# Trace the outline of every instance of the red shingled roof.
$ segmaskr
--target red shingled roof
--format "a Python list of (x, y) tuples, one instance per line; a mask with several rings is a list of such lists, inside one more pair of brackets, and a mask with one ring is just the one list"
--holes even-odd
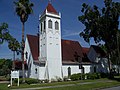
[(78, 41), (64, 40), (62, 40), (62, 61), (65, 62), (79, 62), (79, 60), (77, 60), (77, 57), (79, 57), (81, 61), (83, 55), (82, 54), (82, 48)]
[[(76, 60), (76, 56), (80, 57), (80, 59), (82, 59), (82, 55), (83, 57), (82, 52), (82, 48), (80, 44), (78, 43), (80, 42), (68, 40), (62, 40), (61, 44), (62, 42), (62, 58), (63, 62), (79, 62)], [(34, 60), (38, 60), (39, 53), (38, 52), (39, 48), (38, 50), (38, 37), (36, 36), (31, 35), (27, 35), (28, 40), (30, 47), (31, 52)]]
[(38, 60), (39, 52), (39, 48), (38, 45), (39, 47), (38, 43), (38, 39), (39, 41), (38, 36), (31, 35), (27, 35), (28, 40), (30, 47), (31, 52), (34, 60)]
[(54, 7), (53, 7), (51, 3), (48, 3), (48, 4), (44, 12), (47, 10), (47, 12), (51, 13), (58, 14)]
[(85, 47), (82, 47), (82, 51), (83, 55), (82, 62), (90, 62), (90, 61), (87, 56), (88, 52), (89, 52), (89, 48)]
[(85, 47), (82, 47), (82, 53), (87, 54), (89, 52), (89, 48)]

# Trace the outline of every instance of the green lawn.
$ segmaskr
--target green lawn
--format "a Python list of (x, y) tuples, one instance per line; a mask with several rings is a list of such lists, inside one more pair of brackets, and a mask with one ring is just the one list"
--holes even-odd
[[(98, 79), (94, 80), (87, 80), (73, 81), (65, 82), (61, 82), (47, 83), (35, 84), (31, 85), (25, 84), (20, 84), (19, 88), (28, 88), (32, 87), (31, 88), (35, 87), (39, 87), (50, 86), (60, 85), (71, 84), (75, 84), (87, 82), (95, 82), (99, 80), (99, 81), (109, 80), (107, 79), (100, 79), (96, 80)], [(12, 88), (18, 88), (17, 86), (13, 86)]]
[(7, 85), (8, 84), (0, 84), (0, 90), (8, 90)]
[[(59, 87), (55, 88), (47, 88), (42, 90), (86, 90), (98, 88), (102, 88), (115, 86), (120, 85), (120, 82), (114, 80), (102, 79), (98, 79), (96, 80), (83, 80), (77, 81), (63, 82), (50, 83), (38, 84), (31, 85), (25, 84), (20, 84), (20, 87), (14, 86), (10, 88), (10, 89), (14, 89), (17, 88), (15, 89), (20, 88), (26, 88), (41, 87), (53, 86), (60, 85), (65, 85), (72, 84), (72, 86)], [(8, 87), (7, 89), (7, 84), (0, 84), (0, 90), (9, 90), (9, 89)], [(90, 82), (87, 84), (82, 84), (81, 86), (81, 83), (85, 83), (86, 82)], [(106, 82), (107, 81), (109, 82)], [(91, 82), (93, 83), (90, 83)]]
[(102, 88), (115, 86), (120, 85), (120, 83), (116, 82), (102, 83), (104, 82), (100, 83), (97, 83), (84, 85), (78, 85), (66, 87), (53, 88), (45, 89), (41, 89), (44, 90), (90, 90), (99, 89), (97, 88), (101, 89)]

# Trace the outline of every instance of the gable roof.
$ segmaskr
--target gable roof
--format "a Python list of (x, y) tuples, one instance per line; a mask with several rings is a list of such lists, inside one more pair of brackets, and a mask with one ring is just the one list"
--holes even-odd
[(62, 47), (62, 59), (63, 63), (68, 62), (80, 62), (81, 59), (82, 61), (82, 55), (83, 57), (82, 52), (82, 48), (78, 41), (64, 40), (61, 41)]
[(104, 50), (102, 50), (102, 48), (98, 46), (92, 45), (90, 46), (93, 47), (93, 48), (96, 52), (97, 53), (104, 57), (105, 55), (106, 57), (106, 54)]
[(82, 52), (83, 54), (87, 54), (89, 52), (89, 48), (85, 47), (82, 47)]
[(59, 14), (58, 13), (55, 9), (50, 2), (49, 2), (44, 12), (47, 10), (47, 12), (55, 14)]
[[(68, 62), (66, 63), (71, 62), (69, 63), (79, 62), (77, 61), (76, 60), (76, 56), (80, 57), (80, 61), (81, 60), (83, 55), (82, 54), (82, 48), (78, 41), (64, 40), (62, 38), (61, 42), (62, 48), (61, 46), (62, 50), (62, 60), (64, 63)], [(32, 55), (34, 60), (37, 61), (38, 59), (39, 53), (38, 49), (39, 51), (38, 47), (39, 49), (38, 45), (39, 47), (38, 42), (38, 36), (31, 35), (27, 35), (28, 41)]]
[(38, 43), (39, 45), (38, 40), (39, 42), (38, 36), (31, 35), (27, 35), (27, 37), (30, 48), (33, 58), (33, 60), (38, 60), (39, 52), (39, 48), (38, 45), (39, 47)]
[(88, 57), (87, 55), (89, 51), (89, 48), (85, 47), (82, 47), (82, 51), (83, 55), (82, 62), (91, 62)]

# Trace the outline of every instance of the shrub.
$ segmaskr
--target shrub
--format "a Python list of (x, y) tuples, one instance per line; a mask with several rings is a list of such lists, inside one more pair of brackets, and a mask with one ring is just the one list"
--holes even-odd
[(96, 73), (97, 76), (96, 79), (100, 79), (101, 77), (100, 73)]
[(86, 74), (80, 74), (80, 80), (85, 80)]
[(27, 84), (32, 84), (39, 83), (39, 80), (37, 79), (30, 78), (26, 78), (25, 81)]
[(87, 73), (89, 74), (85, 74), (87, 75), (87, 79), (94, 79), (92, 74), (91, 73)]
[(85, 80), (86, 74), (83, 74), (79, 73), (77, 74), (72, 74), (70, 77), (70, 78), (72, 81), (81, 80)]
[(101, 78), (108, 78), (109, 74), (107, 73), (100, 73)]
[[(22, 80), (24, 79), (20, 78), (19, 79), (19, 84), (22, 84)], [(18, 79), (14, 79), (14, 83), (18, 83)]]
[(101, 77), (100, 73), (88, 73), (87, 75), (86, 73), (87, 79), (94, 79), (92, 80), (96, 79), (100, 79)]
[(11, 77), (9, 73), (6, 77), (6, 80), (9, 81), (10, 81)]
[(73, 81), (80, 80), (80, 75), (82, 74), (79, 73), (77, 74), (72, 74), (70, 77), (71, 80)]

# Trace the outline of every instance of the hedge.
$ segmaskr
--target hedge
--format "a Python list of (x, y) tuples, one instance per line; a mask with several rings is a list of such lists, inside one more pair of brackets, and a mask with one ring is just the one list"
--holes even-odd
[(93, 73), (83, 74), (79, 73), (77, 74), (72, 74), (70, 77), (70, 79), (73, 81), (80, 80), (83, 79), (81, 80), (88, 79), (100, 79), (101, 78), (101, 74), (99, 73)]
[[(39, 80), (37, 79), (29, 78), (25, 78), (25, 83), (30, 84), (32, 84), (39, 83)], [(21, 84), (23, 79), (21, 77), (19, 80), (20, 85)], [(18, 81), (18, 79), (15, 79), (14, 82), (17, 83)]]

